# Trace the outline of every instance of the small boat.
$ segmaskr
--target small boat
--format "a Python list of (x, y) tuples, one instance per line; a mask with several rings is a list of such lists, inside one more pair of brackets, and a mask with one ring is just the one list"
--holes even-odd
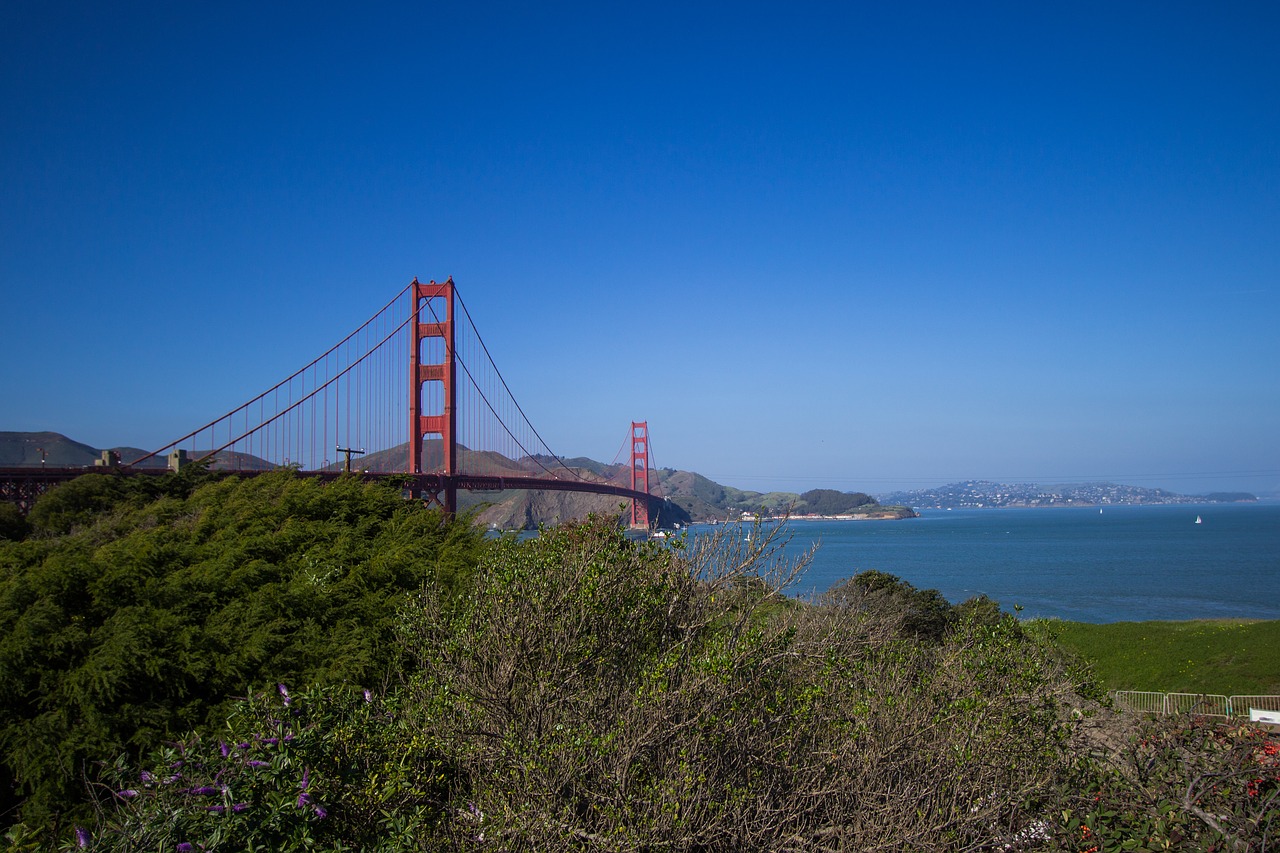
[(1197, 515), (1197, 516), (1194, 523), (1196, 524), (1200, 524), (1202, 523), (1202, 519), (1200, 515)]

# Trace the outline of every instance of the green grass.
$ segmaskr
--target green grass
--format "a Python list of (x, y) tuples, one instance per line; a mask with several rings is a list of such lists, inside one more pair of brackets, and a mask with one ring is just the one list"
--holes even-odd
[(1280, 694), (1280, 621), (1248, 621), (1127, 622), (1100, 624), (1045, 620), (1032, 623), (1051, 633), (1063, 647), (1076, 652), (1094, 664), (1099, 684), (1107, 690), (1117, 689), (1226, 694)]

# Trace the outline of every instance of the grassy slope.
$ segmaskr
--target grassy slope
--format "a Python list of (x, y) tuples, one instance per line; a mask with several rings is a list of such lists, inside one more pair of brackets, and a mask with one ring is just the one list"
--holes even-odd
[(1096, 624), (1055, 621), (1041, 623), (1067, 648), (1075, 651), (1094, 663), (1098, 678), (1105, 689), (1120, 689), (1225, 694), (1280, 694), (1280, 621), (1233, 622), (1229, 621), (1139, 622)]

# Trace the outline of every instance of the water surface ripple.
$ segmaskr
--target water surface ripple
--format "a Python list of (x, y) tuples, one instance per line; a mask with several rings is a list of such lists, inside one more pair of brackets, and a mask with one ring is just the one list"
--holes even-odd
[(935, 588), (954, 603), (982, 593), (1000, 602), (1007, 611), (1020, 604), (1023, 617), (1050, 617), (1089, 622), (1231, 618), (1280, 619), (1280, 502), (1250, 504), (1165, 505), (1064, 508), (924, 511), (921, 518), (897, 521), (790, 521), (795, 536), (789, 548), (798, 551), (816, 540), (821, 547), (795, 595), (821, 591), (861, 570), (876, 569), (894, 574), (921, 588)]

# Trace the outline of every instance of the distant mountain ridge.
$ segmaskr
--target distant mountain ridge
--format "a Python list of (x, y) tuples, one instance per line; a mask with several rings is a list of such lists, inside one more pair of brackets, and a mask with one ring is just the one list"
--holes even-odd
[[(104, 451), (109, 450), (118, 454), (121, 462), (127, 464), (149, 455), (152, 451), (130, 446), (121, 446), (97, 449), (55, 432), (0, 432), (0, 467), (38, 467), (45, 465), (56, 467), (93, 467), (101, 458)], [(215, 456), (213, 469), (268, 470), (274, 466), (258, 457), (232, 451), (222, 451)], [(138, 467), (150, 469), (162, 469), (167, 467), (167, 457), (157, 456), (142, 461)]]
[[(42, 432), (0, 432), (0, 467), (38, 467), (44, 464), (57, 467), (91, 466), (101, 458), (102, 450), (111, 450), (119, 453), (122, 460), (129, 461), (147, 455), (150, 451), (128, 446), (97, 449), (55, 432), (46, 431)], [(151, 464), (146, 467), (165, 467), (166, 461), (162, 458), (157, 460), (148, 460)]]
[(883, 501), (923, 508), (944, 509), (973, 508), (1134, 505), (1222, 502), (1248, 502), (1258, 500), (1254, 494), (1241, 492), (1217, 492), (1204, 495), (1184, 495), (1166, 490), (1107, 483), (1062, 484), (1046, 486), (1035, 484), (1005, 484), (982, 480), (970, 480), (927, 489), (891, 492), (880, 496)]

